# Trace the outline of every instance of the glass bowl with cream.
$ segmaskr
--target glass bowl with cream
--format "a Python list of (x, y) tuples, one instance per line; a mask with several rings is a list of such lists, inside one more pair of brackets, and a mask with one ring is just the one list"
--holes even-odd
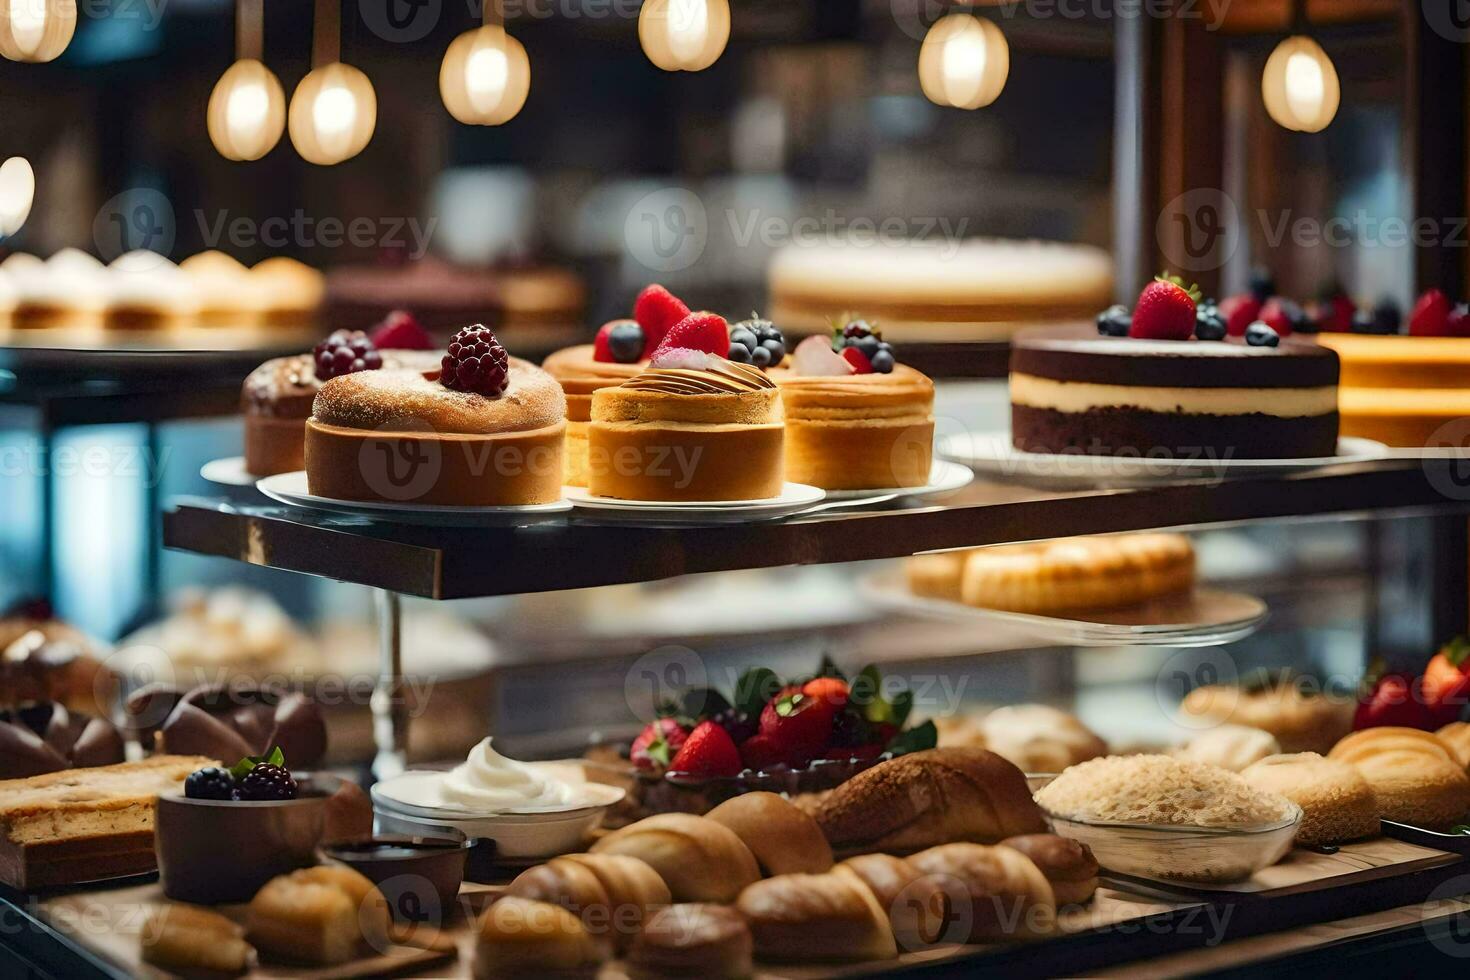
[(488, 736), (473, 748), (464, 762), (447, 771), (414, 770), (376, 784), (371, 791), (379, 831), (432, 836), (444, 827), (458, 830), (471, 838), (487, 838), (495, 841), (497, 857), (510, 860), (542, 858), (578, 849), (609, 807), (623, 799), (624, 789), (587, 780), (580, 761), (520, 762), (499, 754)]

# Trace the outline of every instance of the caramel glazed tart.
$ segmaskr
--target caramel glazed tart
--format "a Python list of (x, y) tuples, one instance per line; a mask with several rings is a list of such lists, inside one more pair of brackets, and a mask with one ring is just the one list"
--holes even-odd
[(306, 427), (306, 468), (310, 493), (336, 499), (457, 506), (498, 506), (552, 503), (561, 498), (566, 401), (560, 386), (548, 373), (521, 359), (509, 358), (507, 388), (498, 398), (449, 389), (439, 383), (440, 371), (390, 370), (363, 371), (334, 378), (322, 384)]
[(592, 418), (589, 428), (588, 489), (595, 495), (634, 500), (727, 500), (771, 498), (779, 494), (782, 483), (783, 432), (781, 399), (774, 383), (757, 367), (712, 358), (707, 369), (652, 368), (618, 387), (603, 388), (593, 395)]

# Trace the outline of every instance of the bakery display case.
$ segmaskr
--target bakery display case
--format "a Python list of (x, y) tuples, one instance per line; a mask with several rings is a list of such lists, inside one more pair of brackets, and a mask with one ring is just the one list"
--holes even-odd
[(682, 0), (398, 12), (322, 0), (293, 7), (242, 1), (159, 11), (153, 24), (54, 4), (0, 20), (0, 574), (0, 973), (42, 977), (735, 977), (1232, 975), (1454, 968), (1470, 896), (1470, 507), (1462, 368), (1470, 326), (1456, 222), (1466, 207), (1466, 39), (1430, 6), (1392, 0), (1125, 5)]

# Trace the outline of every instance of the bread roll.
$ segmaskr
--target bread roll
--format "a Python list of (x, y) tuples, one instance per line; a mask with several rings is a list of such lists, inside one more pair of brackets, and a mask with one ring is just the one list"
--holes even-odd
[(1241, 772), (1241, 777), (1256, 788), (1286, 796), (1302, 808), (1303, 816), (1296, 838), (1297, 843), (1308, 846), (1338, 843), (1378, 835), (1380, 831), (1377, 800), (1372, 789), (1362, 774), (1353, 766), (1339, 760), (1324, 758), (1314, 752), (1270, 756), (1253, 764)]
[(506, 895), (557, 905), (582, 918), (584, 910), (595, 907), (607, 909), (610, 899), (598, 876), (585, 864), (560, 858), (554, 858), (544, 864), (535, 866), (524, 871), (513, 880), (506, 889)]
[(737, 980), (752, 974), (753, 942), (749, 927), (741, 914), (730, 907), (707, 904), (677, 904), (659, 910), (650, 917), (632, 943), (627, 960), (633, 976), (679, 976), (707, 978), (711, 980)]
[(1281, 747), (1274, 736), (1264, 730), (1247, 726), (1227, 723), (1222, 724), (1198, 734), (1171, 752), (1175, 757), (1215, 765), (1233, 772), (1240, 772), (1248, 766), (1269, 756), (1281, 754)]
[(934, 876), (949, 898), (950, 919), (962, 923), (969, 921), (969, 942), (984, 942), (1042, 937), (1054, 932), (1056, 925), (1056, 903), (1054, 893), (1045, 876), (1031, 860), (1015, 848), (956, 843), (931, 848), (909, 857), (909, 861), (923, 873)]
[(1012, 837), (1001, 841), (1000, 845), (1017, 850), (1031, 860), (1044, 875), (1051, 887), (1058, 907), (1083, 904), (1092, 898), (1098, 886), (1099, 865), (1090, 848), (1085, 844), (1073, 839), (1053, 834), (1034, 834)]
[(364, 931), (359, 922), (360, 908), (347, 891), (332, 882), (299, 877), (294, 873), (273, 878), (257, 892), (247, 909), (247, 929), (250, 942), (266, 957), (279, 960), (326, 965), (340, 964), (356, 958), (364, 952)]
[(905, 755), (876, 765), (841, 784), (817, 804), (814, 816), (833, 848), (902, 853), (953, 841), (993, 842), (1017, 834), (1044, 832), (1045, 824), (1021, 771), (998, 755), (982, 749), (934, 749)]
[(1283, 752), (1328, 752), (1337, 740), (1349, 732), (1356, 703), (1353, 698), (1332, 696), (1313, 690), (1306, 690), (1289, 680), (1257, 688), (1244, 688), (1233, 685), (1206, 685), (1192, 691), (1181, 701), (1180, 710), (1190, 727), (1199, 728), (1203, 722), (1233, 723), (1265, 730), (1276, 738)]
[(853, 875), (864, 883), (887, 914), (897, 944), (901, 950), (909, 951), (951, 939), (944, 934), (948, 922), (948, 897), (931, 876), (925, 875), (906, 860), (888, 854), (872, 853), (853, 857), (836, 866), (833, 873)]
[(754, 883), (742, 891), (735, 906), (749, 924), (758, 958), (782, 961), (861, 961), (887, 959), (897, 956), (897, 948), (887, 914), (870, 891), (855, 874), (826, 873), (821, 875), (795, 874), (781, 875)]
[(645, 862), (636, 858), (612, 854), (571, 854), (558, 859), (583, 865), (596, 876), (606, 894), (609, 903), (605, 917), (583, 913), (583, 923), (597, 935), (603, 926), (601, 919), (605, 919), (605, 927), (612, 937), (616, 948), (625, 949), (641, 928), (648, 915), (670, 904), (671, 896), (668, 887), (656, 871)]
[(735, 833), (721, 823), (702, 817), (679, 813), (667, 813), (646, 818), (605, 836), (590, 848), (592, 854), (619, 854), (641, 859), (651, 866), (666, 883), (674, 900), (678, 902), (709, 902), (729, 905), (744, 888), (761, 877), (756, 858)]
[(1451, 750), (1462, 766), (1470, 768), (1470, 723), (1456, 721), (1442, 727), (1435, 733)]
[(1470, 810), (1470, 779), (1447, 744), (1433, 734), (1413, 729), (1389, 726), (1362, 730), (1343, 738), (1330, 752), (1328, 758), (1350, 764), (1362, 774), (1374, 793), (1380, 818), (1432, 829), (1445, 829), (1461, 820)]
[(342, 890), (357, 908), (359, 927), (363, 938), (374, 950), (386, 947), (393, 917), (387, 901), (370, 879), (354, 869), (341, 864), (329, 864), (300, 869), (288, 876), (294, 880), (318, 883)]
[(767, 875), (791, 873), (820, 873), (831, 869), (833, 861), (830, 845), (815, 820), (779, 795), (768, 792), (752, 792), (733, 797), (710, 810), (705, 816), (729, 828), (747, 845)]
[(605, 948), (590, 935), (576, 916), (559, 906), (507, 895), (490, 905), (477, 922), (474, 949), (473, 974), (477, 980), (538, 974), (557, 973), (564, 976), (593, 975), (605, 957)]
[(1107, 754), (1107, 744), (1073, 715), (1045, 704), (1023, 704), (997, 708), (979, 720), (976, 728), (979, 738), (979, 747), (986, 748), (1012, 763), (1026, 773), (1057, 773), (1070, 766)]

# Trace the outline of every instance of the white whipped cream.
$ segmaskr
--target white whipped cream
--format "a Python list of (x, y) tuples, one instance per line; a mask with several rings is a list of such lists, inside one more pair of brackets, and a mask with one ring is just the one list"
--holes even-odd
[(551, 777), (539, 767), (506, 758), (493, 749), (491, 737), (487, 737), (472, 749), (466, 761), (445, 775), (438, 788), (443, 802), (476, 811), (497, 811), (525, 807), (554, 806), (574, 802), (578, 792), (571, 786)]

